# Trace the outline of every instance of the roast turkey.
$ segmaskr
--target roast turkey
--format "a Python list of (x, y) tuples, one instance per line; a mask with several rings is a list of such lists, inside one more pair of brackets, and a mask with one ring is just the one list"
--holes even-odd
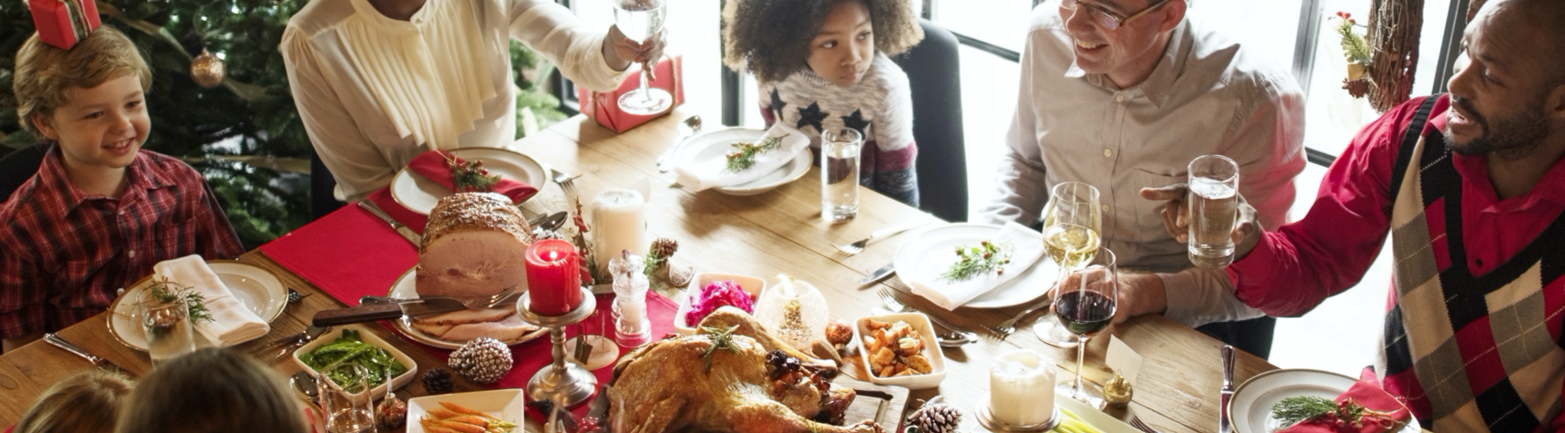
[(519, 292), (526, 291), (525, 251), (533, 241), (531, 229), (523, 216), (507, 197), (494, 193), (457, 193), (440, 199), (430, 213), (420, 248), (416, 279), (416, 291), (421, 296), (446, 296), (462, 298), (488, 297), (513, 287)]
[[(729, 340), (733, 349), (712, 350), (709, 369), (705, 353), (713, 346), (714, 336), (705, 332), (665, 339), (648, 345), (625, 357), (617, 364), (606, 395), (609, 400), (608, 423), (613, 433), (718, 432), (751, 433), (883, 433), (881, 427), (869, 419), (847, 426), (837, 425), (854, 397), (854, 391), (828, 382), (835, 372), (833, 367), (793, 350), (767, 333), (747, 313), (732, 307), (722, 307), (700, 323), (702, 327), (726, 330), (733, 327)], [(806, 367), (791, 373), (781, 373), (766, 358), (772, 350), (797, 358)]]

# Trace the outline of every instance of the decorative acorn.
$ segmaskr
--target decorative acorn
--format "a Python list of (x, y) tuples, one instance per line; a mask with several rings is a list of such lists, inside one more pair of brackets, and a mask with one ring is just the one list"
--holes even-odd
[(406, 420), (407, 410), (407, 404), (401, 399), (396, 396), (395, 392), (390, 390), (390, 384), (388, 380), (387, 386), (388, 390), (385, 398), (376, 406), (375, 411), (376, 418), (383, 428), (394, 430), (402, 426)]
[(481, 337), (466, 343), (450, 355), (448, 362), (449, 366), (457, 373), (477, 383), (484, 384), (494, 384), (512, 368), (513, 364), (510, 350), (508, 346), (496, 339), (488, 337)]
[(202, 53), (193, 59), (190, 66), (190, 73), (192, 78), (198, 85), (208, 88), (215, 87), (221, 84), (226, 77), (226, 68), (222, 60), (204, 49)]
[(942, 396), (938, 396), (926, 402), (923, 406), (908, 417), (905, 433), (956, 433), (961, 423), (962, 414), (958, 409), (944, 402)]

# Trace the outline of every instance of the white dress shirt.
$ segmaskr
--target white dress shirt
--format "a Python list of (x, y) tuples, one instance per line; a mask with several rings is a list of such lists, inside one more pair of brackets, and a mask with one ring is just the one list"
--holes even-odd
[(1173, 29), (1167, 48), (1149, 78), (1136, 86), (1121, 90), (1103, 75), (1086, 73), (1074, 65), (1073, 42), (1054, 3), (1035, 8), (1022, 61), (1018, 107), (1007, 137), (1008, 149), (997, 175), (998, 198), (984, 210), (984, 217), (992, 222), (1015, 221), (1028, 226), (1037, 222), (1053, 186), (1064, 181), (1082, 181), (1098, 188), (1103, 212), (1103, 245), (1116, 253), (1120, 269), (1158, 272), (1166, 287), (1169, 317), (1190, 325), (1259, 316), (1260, 312), (1238, 303), (1225, 271), (1191, 267), (1184, 244), (1170, 237), (1161, 222), (1158, 202), (1140, 198), (1139, 189), (1185, 182), (1188, 162), (1203, 154), (1223, 154), (1239, 163), (1241, 174), (1240, 193), (1257, 209), (1263, 226), (1270, 231), (1284, 223), (1296, 192), (1292, 180), (1306, 164), (1302, 143), (1304, 122), (1301, 92), (1289, 74), (1253, 51), (1212, 31), (1192, 16)]
[(601, 51), (605, 32), (578, 25), (571, 11), (549, 0), (430, 0), (406, 22), (381, 15), (367, 0), (314, 0), (289, 20), (280, 46), (298, 110), (315, 149), (338, 183), (337, 198), (355, 201), (387, 183), (419, 153), (433, 148), (504, 147), (515, 139), (515, 95), (508, 42), (514, 37), (540, 54), (579, 85), (600, 91), (617, 87), (624, 73), (609, 67)]

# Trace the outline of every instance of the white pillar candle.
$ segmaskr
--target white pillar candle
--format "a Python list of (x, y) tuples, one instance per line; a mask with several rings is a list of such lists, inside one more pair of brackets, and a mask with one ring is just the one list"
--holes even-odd
[(1056, 373), (1043, 355), (1032, 350), (1019, 350), (1000, 355), (991, 367), (991, 407), (993, 419), (1011, 425), (1032, 425), (1049, 421), (1054, 407), (1054, 392)]
[(641, 193), (630, 189), (615, 188), (604, 190), (596, 195), (592, 204), (593, 236), (597, 263), (600, 270), (606, 270), (610, 258), (619, 256), (624, 249), (638, 255), (645, 254), (649, 244), (646, 238), (644, 213), (645, 201)]

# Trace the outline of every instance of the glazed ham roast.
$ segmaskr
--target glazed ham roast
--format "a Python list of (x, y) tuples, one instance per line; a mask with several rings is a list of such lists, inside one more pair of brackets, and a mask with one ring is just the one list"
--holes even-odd
[[(656, 341), (628, 355), (617, 364), (606, 395), (609, 400), (608, 423), (613, 433), (729, 432), (740, 433), (883, 433), (882, 428), (872, 421), (866, 420), (842, 427), (844, 414), (856, 395), (852, 389), (829, 383), (836, 371), (832, 364), (805, 355), (765, 332), (751, 316), (734, 307), (722, 307), (701, 322), (700, 327), (726, 330), (735, 327), (729, 338), (735, 349), (713, 350), (709, 370), (704, 354), (713, 344), (712, 336), (703, 332)], [(766, 359), (773, 349), (800, 360), (804, 374), (781, 374)]]
[[(420, 249), (415, 283), (418, 296), (446, 296), (460, 298), (482, 298), (494, 295), (514, 287), (520, 292), (527, 290), (524, 253), (533, 241), (531, 229), (523, 216), (507, 197), (493, 193), (457, 193), (441, 199), (430, 213)], [(536, 328), (523, 322), (511, 305), (491, 309), (458, 311), (413, 319), (412, 326), (427, 334), (448, 341), (464, 342), (480, 337), (491, 337), (506, 342), (516, 341)]]

